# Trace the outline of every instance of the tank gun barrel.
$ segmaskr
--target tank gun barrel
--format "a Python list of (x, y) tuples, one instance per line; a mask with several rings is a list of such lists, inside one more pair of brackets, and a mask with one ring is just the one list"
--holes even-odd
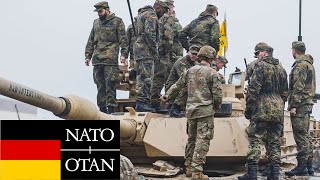
[[(114, 120), (117, 118), (115, 116), (103, 113), (97, 110), (96, 106), (90, 101), (80, 97), (72, 95), (70, 95), (63, 97), (55, 97), (22, 85), (5, 79), (0, 77), (0, 95), (1, 95), (38, 107), (47, 110), (51, 112), (55, 115), (63, 119), (70, 120)], [(136, 124), (120, 120), (120, 137), (126, 139), (136, 135), (135, 134)]]

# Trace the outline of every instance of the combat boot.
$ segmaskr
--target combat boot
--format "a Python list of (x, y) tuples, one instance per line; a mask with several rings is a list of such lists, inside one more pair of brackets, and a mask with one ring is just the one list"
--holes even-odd
[(270, 169), (270, 173), (267, 178), (267, 180), (279, 180), (280, 174), (280, 165), (278, 164), (274, 164), (272, 165), (273, 166), (269, 165)]
[(192, 172), (192, 176), (191, 180), (209, 180), (209, 177), (208, 176), (203, 174), (203, 172)]
[(136, 102), (136, 104), (135, 111), (138, 112), (155, 112), (156, 110), (150, 107), (149, 106), (148, 104), (140, 102)]
[(293, 169), (290, 171), (285, 172), (285, 175), (290, 177), (293, 176), (308, 176), (308, 171), (307, 166), (306, 164), (298, 163), (298, 166)]
[(181, 112), (181, 107), (178, 105), (174, 103), (171, 108), (169, 112), (170, 117), (174, 117), (178, 118), (182, 117)]
[(271, 165), (269, 163), (263, 171), (261, 175), (265, 177), (269, 176), (270, 174), (271, 169)]
[(312, 159), (310, 159), (307, 161), (307, 165), (308, 173), (310, 176), (314, 176), (314, 172), (316, 171), (314, 171)]
[(114, 106), (108, 106), (107, 109), (108, 107), (107, 111), (108, 109), (108, 113), (106, 114), (110, 114), (114, 113)]
[(247, 173), (242, 176), (239, 176), (238, 179), (241, 180), (257, 180), (257, 168), (258, 168), (256, 164), (250, 164), (248, 163)]
[(185, 168), (185, 171), (186, 177), (191, 177), (192, 176), (191, 165), (187, 165)]
[(99, 107), (100, 111), (104, 113), (108, 113), (108, 109), (104, 106), (100, 106), (102, 107)]

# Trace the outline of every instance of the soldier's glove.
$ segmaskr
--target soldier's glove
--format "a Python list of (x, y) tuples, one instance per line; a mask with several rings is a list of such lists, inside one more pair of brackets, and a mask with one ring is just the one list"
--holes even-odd
[(250, 120), (252, 117), (252, 110), (251, 106), (247, 106), (245, 111), (245, 115), (246, 119)]

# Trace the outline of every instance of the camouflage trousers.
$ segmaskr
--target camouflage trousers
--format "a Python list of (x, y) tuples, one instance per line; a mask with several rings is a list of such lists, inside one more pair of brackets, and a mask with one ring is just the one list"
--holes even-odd
[(114, 107), (118, 105), (117, 103), (116, 96), (116, 84), (118, 83), (119, 71), (119, 67), (117, 66), (97, 65), (95, 65), (93, 69), (93, 73), (94, 83), (96, 84), (98, 93), (97, 94), (97, 104), (99, 107), (114, 106)]
[(203, 170), (203, 166), (206, 162), (206, 156), (209, 150), (210, 144), (210, 140), (214, 139), (213, 138), (214, 132), (214, 117), (212, 116), (207, 116), (209, 117), (205, 117), (196, 119), (188, 119), (187, 122), (187, 127), (188, 141), (185, 148), (185, 165), (187, 166), (191, 165), (192, 169), (192, 172), (202, 172)]
[[(248, 139), (249, 139), (249, 143), (255, 141), (256, 141), (255, 131), (256, 127), (256, 121), (250, 120), (250, 123), (247, 129)], [(267, 137), (265, 133), (265, 136), (262, 137), (262, 141), (264, 144), (266, 151), (266, 155), (269, 157), (270, 150), (269, 152)]]
[(136, 61), (137, 65), (137, 80), (136, 85), (137, 101), (145, 103), (150, 103), (151, 93), (151, 87), (153, 72), (154, 64), (154, 60), (148, 59), (144, 60), (142, 60)]
[(260, 159), (261, 152), (260, 147), (262, 140), (263, 137), (265, 136), (268, 142), (268, 147), (269, 151), (268, 158), (270, 163), (275, 164), (279, 164), (281, 155), (280, 152), (280, 142), (279, 140), (282, 134), (283, 129), (283, 125), (279, 123), (273, 122), (267, 122), (257, 121), (251, 130), (252, 130), (252, 132), (249, 138), (249, 144), (250, 144), (248, 153), (247, 154), (247, 161), (254, 162), (252, 163), (258, 164)]
[(160, 61), (155, 61), (154, 68), (154, 74), (152, 79), (151, 94), (151, 101), (154, 102), (160, 102), (160, 99), (159, 101), (161, 91), (163, 88), (169, 76), (172, 66), (169, 67), (169, 58), (167, 57), (161, 57), (160, 55)]
[(297, 146), (297, 150), (298, 152), (296, 157), (298, 162), (301, 163), (306, 163), (309, 158), (312, 159), (313, 157), (313, 149), (314, 149), (309, 132), (309, 127), (310, 121), (309, 123), (310, 117), (311, 112), (312, 114), (312, 105), (305, 105), (296, 109), (297, 114), (295, 115), (297, 116), (290, 116), (291, 120), (294, 138)]

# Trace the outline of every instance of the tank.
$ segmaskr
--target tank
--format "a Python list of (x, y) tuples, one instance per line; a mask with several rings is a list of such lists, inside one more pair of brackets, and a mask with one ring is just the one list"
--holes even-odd
[[(126, 156), (134, 163), (152, 163), (159, 159), (172, 161), (182, 164), (184, 155), (185, 145), (187, 141), (186, 126), (186, 118), (172, 118), (165, 114), (138, 112), (134, 111), (135, 103), (135, 81), (133, 72), (129, 70), (126, 66), (120, 66), (119, 83), (117, 87), (118, 90), (128, 91), (130, 97), (126, 99), (118, 99), (119, 106), (114, 114), (107, 114), (100, 112), (95, 104), (86, 99), (73, 95), (68, 95), (60, 97), (55, 97), (20, 84), (8, 80), (0, 77), (0, 94), (52, 112), (54, 115), (67, 120), (120, 120), (121, 154)], [(224, 164), (228, 165), (244, 164), (249, 144), (246, 130), (250, 122), (244, 117), (245, 97), (245, 72), (236, 72), (229, 75), (229, 84), (223, 85), (223, 108), (216, 113), (214, 121), (214, 137), (210, 144), (210, 149), (207, 156), (207, 164), (217, 165), (221, 166)], [(282, 159), (286, 159), (296, 155), (296, 145), (293, 137), (290, 119), (289, 112), (285, 111), (284, 128), (284, 134), (281, 140)], [(320, 135), (320, 124), (311, 116), (310, 123), (310, 133), (316, 145)], [(262, 153), (261, 157), (262, 161), (266, 159), (264, 146), (262, 146)]]

